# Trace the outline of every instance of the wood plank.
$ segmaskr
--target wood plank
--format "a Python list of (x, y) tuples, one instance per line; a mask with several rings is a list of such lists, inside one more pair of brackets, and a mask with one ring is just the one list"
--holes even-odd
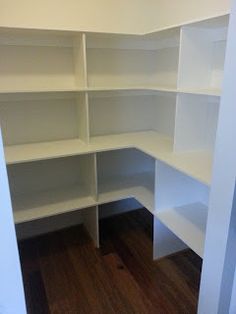
[(104, 256), (104, 260), (110, 274), (110, 278), (118, 289), (124, 298), (127, 302), (127, 308), (131, 308), (134, 313), (146, 314), (147, 313), (160, 313), (162, 312), (155, 308), (147, 298), (144, 293), (135, 280), (127, 268), (121, 260), (117, 254), (109, 254)]
[(39, 266), (38, 260), (37, 247), (37, 240), (33, 239), (33, 240), (30, 239), (23, 242), (19, 243), (19, 250), (22, 268), (22, 273), (26, 298), (26, 302), (27, 312), (30, 313), (41, 314), (45, 314), (50, 313), (49, 310), (46, 293)]
[[(193, 303), (193, 297), (185, 281), (175, 274), (171, 274), (173, 270), (169, 269), (167, 273), (157, 262), (152, 262), (152, 244), (151, 239), (145, 236), (140, 230), (137, 223), (135, 221), (135, 212), (132, 212), (133, 216), (130, 214), (121, 215), (115, 218), (109, 220), (109, 234), (112, 238), (112, 241), (116, 251), (122, 259), (129, 270), (136, 279), (146, 294), (156, 306), (156, 308), (160, 308), (164, 304), (166, 313), (196, 313), (196, 299)], [(182, 290), (183, 288), (187, 290), (185, 296)], [(177, 281), (172, 280), (173, 276)], [(165, 258), (165, 264), (167, 261)]]
[(50, 311), (50, 313), (78, 313), (78, 311), (81, 313), (91, 312), (90, 304), (88, 302), (84, 291), (78, 279), (77, 274), (71, 261), (67, 253), (66, 247), (64, 246), (59, 233), (55, 233), (41, 238), (39, 246), (39, 259), (40, 267), (47, 295)]
[(19, 244), (28, 310), (28, 314), (47, 313), (62, 314), (66, 313), (111, 314), (119, 313), (132, 314), (140, 313), (161, 314), (196, 314), (196, 309), (201, 267), (201, 260), (196, 254), (189, 250), (155, 262), (152, 259), (152, 216), (147, 210), (143, 209), (104, 219), (100, 222), (101, 236), (101, 250), (96, 249), (85, 228), (81, 225), (33, 239), (24, 241)]
[(119, 291), (114, 284), (110, 277), (98, 251), (92, 249), (93, 244), (87, 237), (87, 241), (81, 240), (80, 234), (75, 229), (64, 235), (64, 240), (68, 247), (68, 251), (72, 262), (76, 268), (77, 274), (86, 293), (87, 298), (92, 307), (92, 313), (134, 313), (127, 309), (127, 305)]

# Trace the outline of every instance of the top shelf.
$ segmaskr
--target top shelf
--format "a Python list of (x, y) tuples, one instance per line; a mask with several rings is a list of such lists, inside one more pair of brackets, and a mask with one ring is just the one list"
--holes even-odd
[(35, 38), (35, 36), (41, 37), (45, 38), (45, 35), (52, 37), (56, 37), (60, 39), (57, 45), (64, 41), (67, 41), (68, 46), (68, 39), (70, 40), (82, 33), (93, 36), (102, 37), (106, 36), (114, 37), (125, 36), (127, 37), (158, 36), (158, 38), (162, 38), (167, 35), (177, 33), (178, 29), (184, 26), (191, 26), (209, 28), (219, 28), (223, 27), (228, 26), (229, 20), (229, 13), (225, 13), (220, 15), (216, 16), (209, 17), (204, 19), (199, 19), (187, 22), (182, 24), (178, 24), (162, 28), (150, 30), (149, 32), (137, 34), (138, 33), (113, 33), (91, 32), (86, 32), (86, 30), (77, 31), (69, 30), (41, 29), (16, 28), (4, 27), (0, 27), (0, 35), (9, 37), (13, 38), (17, 35), (18, 36), (25, 36), (26, 33), (29, 38), (31, 36)]
[[(68, 31), (37, 30), (0, 28), (0, 65), (1, 69), (0, 78), (0, 94), (21, 93), (77, 92), (84, 92), (122, 90), (142, 90), (179, 93), (185, 93), (215, 96), (219, 97), (223, 73), (225, 44), (220, 41), (226, 41), (228, 19), (228, 15), (218, 17), (178, 26), (141, 35), (96, 33), (87, 33)], [(195, 63), (191, 62), (194, 57)]]

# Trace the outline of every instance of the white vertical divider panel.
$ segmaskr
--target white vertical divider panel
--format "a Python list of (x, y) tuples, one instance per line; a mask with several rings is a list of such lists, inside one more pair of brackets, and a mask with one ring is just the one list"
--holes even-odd
[[(159, 161), (156, 161), (155, 180), (155, 212), (185, 205), (197, 202), (200, 202), (207, 205), (208, 201), (208, 188), (189, 177), (163, 163)], [(175, 234), (156, 218), (154, 212), (154, 228), (153, 251), (153, 255), (154, 259), (158, 259), (176, 252), (183, 250), (187, 247)]]
[(233, 287), (233, 280), (235, 272), (236, 252), (235, 248), (236, 244), (236, 228), (235, 219), (236, 208), (235, 191), (236, 169), (236, 143), (235, 139), (236, 133), (236, 126), (235, 122), (236, 112), (236, 90), (235, 86), (236, 64), (236, 38), (235, 34), (236, 24), (236, 1), (234, 0), (230, 19), (226, 52), (226, 56), (222, 95), (220, 107), (218, 127), (216, 139), (215, 158), (213, 168), (213, 175), (209, 206), (208, 220), (206, 234), (205, 251), (202, 271), (200, 291), (198, 313), (201, 314), (209, 313), (214, 314), (221, 314), (230, 313), (230, 297), (232, 306), (235, 304), (236, 295), (231, 295)]
[(78, 125), (78, 136), (84, 143), (88, 144), (89, 142), (90, 133), (89, 120), (89, 106), (88, 93), (86, 92), (80, 92), (76, 97), (77, 105)]
[[(74, 40), (74, 56), (75, 72), (75, 76), (76, 84), (78, 88), (87, 88), (88, 84), (87, 75), (87, 67), (86, 44), (86, 36), (84, 33), (77, 36)], [(88, 93), (80, 93), (77, 95), (78, 117), (78, 133), (80, 139), (86, 143), (90, 142), (89, 141), (89, 112)]]
[(15, 313), (26, 314), (26, 310), (20, 265), (13, 218), (7, 175), (3, 149), (2, 137), (0, 132), (0, 257), (0, 313)]
[(96, 248), (99, 248), (99, 216), (98, 206), (93, 206), (95, 207), (92, 207), (84, 209), (82, 213), (83, 221), (85, 227), (92, 239)]
[(187, 246), (169, 229), (163, 224), (161, 223), (159, 219), (154, 216), (154, 222), (153, 226), (154, 230), (153, 235), (153, 258), (154, 260), (162, 258), (172, 254), (183, 250), (187, 248)]
[(92, 168), (93, 170), (91, 171), (92, 179), (91, 178), (92, 186), (92, 194), (96, 202), (98, 201), (98, 182), (97, 165), (97, 155), (95, 152), (92, 156)]
[(195, 90), (208, 89), (210, 84), (211, 58), (211, 42), (209, 39), (209, 32), (205, 29), (204, 29), (185, 26), (181, 28), (180, 43), (179, 67), (178, 78), (178, 89), (183, 90)]
[(74, 60), (75, 74), (75, 78), (76, 86), (79, 88), (86, 88), (87, 86), (87, 67), (86, 48), (86, 36), (84, 33), (79, 35), (74, 39)]
[[(85, 227), (93, 240), (96, 247), (99, 248), (99, 211), (98, 206), (93, 206), (95, 207), (86, 208), (82, 210), (82, 212), (83, 222)], [(90, 184), (91, 194), (95, 200), (96, 202), (98, 198), (97, 176), (97, 165), (96, 154), (93, 154), (89, 157), (91, 157), (88, 169), (87, 168), (88, 181)]]
[[(153, 235), (153, 259), (159, 259), (169, 255), (187, 248), (187, 247), (176, 235), (157, 219), (154, 214)], [(155, 194), (154, 206), (154, 210), (157, 211), (161, 208), (169, 205), (159, 200), (160, 196), (171, 200), (171, 190), (169, 191), (167, 186), (166, 187), (165, 182), (162, 183), (163, 179), (168, 179), (164, 177), (169, 175), (165, 171), (165, 167), (167, 170), (167, 166), (156, 160), (155, 169), (155, 189), (154, 196)], [(170, 177), (168, 181), (172, 179)], [(167, 185), (169, 184), (166, 182)]]
[(174, 151), (178, 152), (183, 151), (190, 151), (203, 150), (212, 151), (214, 147), (216, 130), (217, 126), (219, 105), (219, 98), (215, 97), (196, 95), (183, 94), (178, 94), (177, 98), (175, 124)]

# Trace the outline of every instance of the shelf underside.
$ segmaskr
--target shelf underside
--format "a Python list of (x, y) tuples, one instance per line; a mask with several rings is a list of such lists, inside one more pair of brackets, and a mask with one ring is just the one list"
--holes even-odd
[(89, 144), (87, 144), (77, 139), (29, 144), (9, 146), (5, 147), (5, 156), (7, 164), (12, 164), (49, 159), (99, 152), (128, 148), (136, 148), (156, 159), (164, 162), (174, 168), (186, 174), (207, 185), (210, 185), (211, 179), (212, 155), (206, 151), (179, 153), (173, 153), (173, 144), (172, 140), (165, 136), (161, 136), (157, 132), (151, 131), (146, 132), (126, 133), (115, 135), (109, 135), (92, 137)]
[(57, 189), (53, 189), (45, 191), (36, 191), (30, 194), (16, 195), (13, 196), (13, 203), (15, 223), (21, 223), (65, 213), (97, 205), (133, 197), (140, 203), (150, 211), (153, 212), (154, 206), (154, 173), (141, 173), (131, 176), (119, 176), (111, 178), (104, 183), (99, 184), (99, 192), (97, 202), (95, 195), (93, 198), (84, 188), (79, 185), (70, 186)]
[(154, 212), (154, 215), (184, 242), (194, 251), (203, 258), (206, 227), (207, 217), (208, 210), (206, 206), (200, 203), (196, 203), (183, 206)]

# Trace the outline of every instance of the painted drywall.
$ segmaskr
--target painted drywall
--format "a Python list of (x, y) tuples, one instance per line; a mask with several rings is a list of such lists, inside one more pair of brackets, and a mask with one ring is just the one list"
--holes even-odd
[(0, 313), (2, 314), (13, 313), (26, 314), (25, 302), (21, 272), (14, 225), (13, 221), (12, 208), (10, 198), (8, 182), (6, 168), (5, 164), (1, 131), (0, 132)]
[(210, 16), (214, 16), (228, 12), (230, 7), (230, 0), (180, 0), (176, 1), (166, 0), (128, 0), (61, 0), (36, 0), (0, 0), (0, 26), (31, 28), (58, 29), (104, 32), (133, 33), (142, 33), (169, 26), (179, 24), (198, 19), (206, 18)]
[[(173, 1), (169, 0), (153, 0), (151, 5), (152, 11), (149, 12), (150, 16), (149, 23), (147, 19), (147, 22), (145, 31), (168, 27), (175, 25), (179, 25), (194, 21), (225, 14), (229, 13), (231, 5), (231, 0), (177, 0)], [(156, 20), (152, 13), (154, 9), (155, 10)]]

